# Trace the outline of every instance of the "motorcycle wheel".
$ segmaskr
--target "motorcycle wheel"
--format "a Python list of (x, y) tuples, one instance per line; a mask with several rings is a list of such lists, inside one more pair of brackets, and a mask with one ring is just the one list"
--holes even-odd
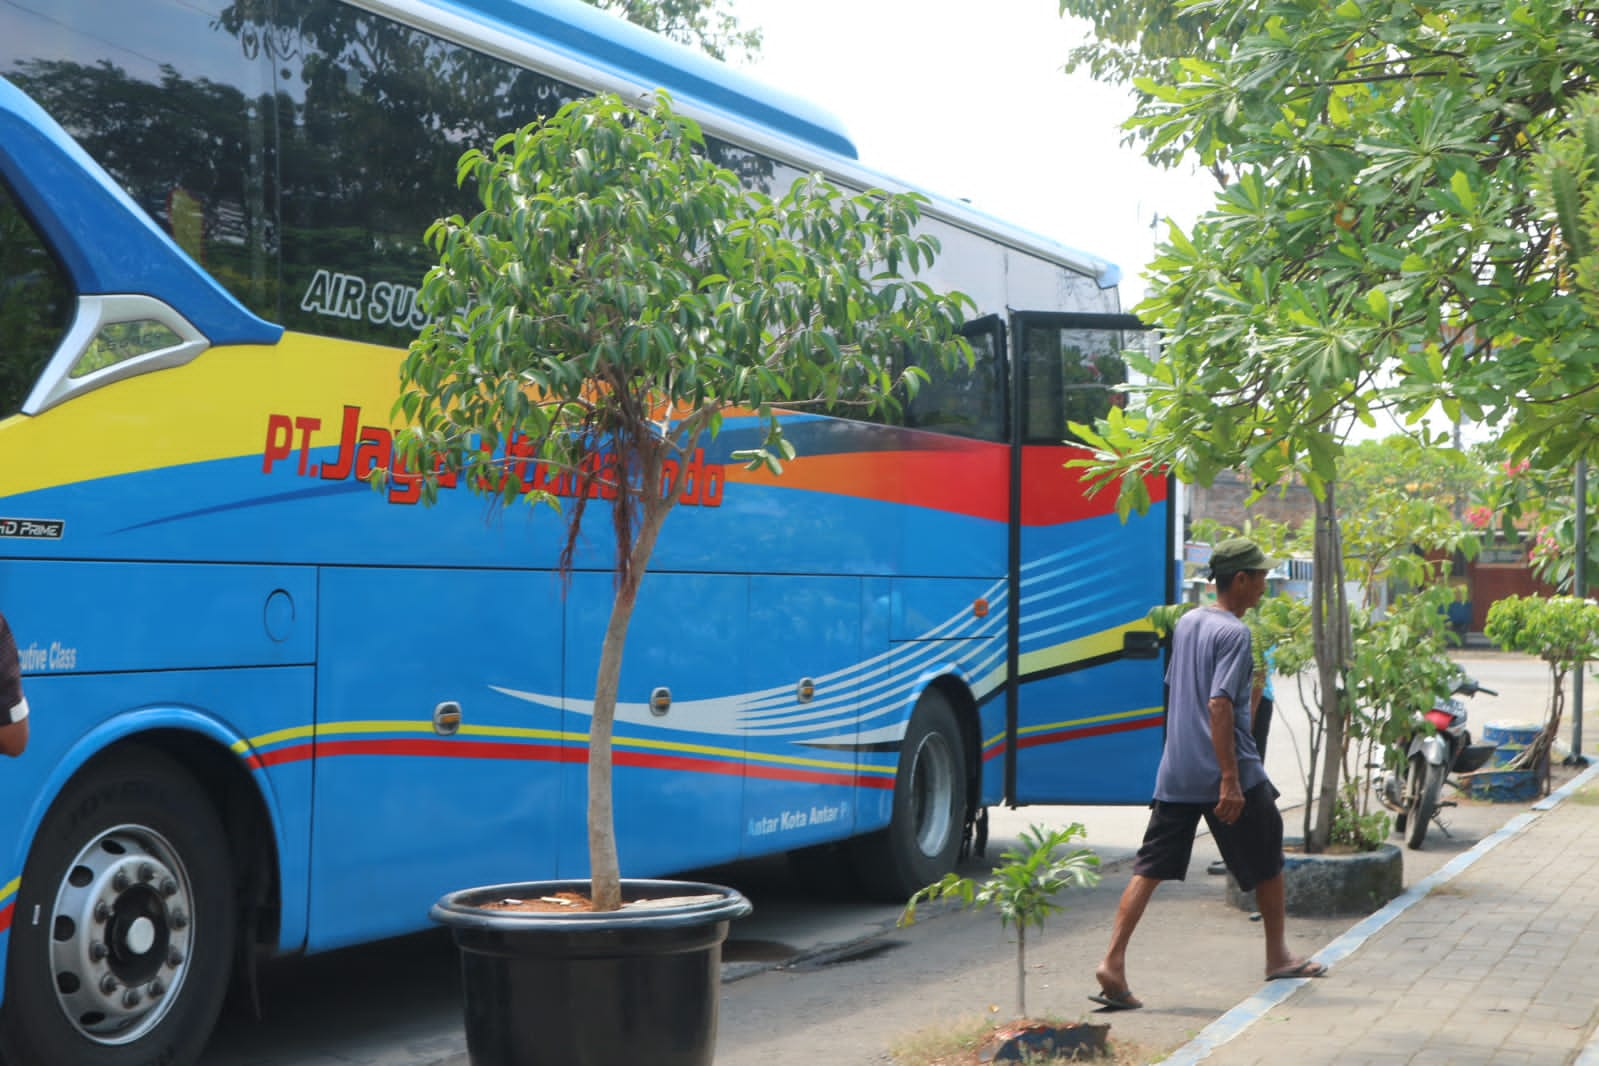
[(1422, 846), (1430, 823), (1437, 809), (1445, 776), (1445, 770), (1443, 766), (1426, 763), (1423, 759), (1412, 762), (1413, 779), (1419, 772), (1420, 786), (1415, 795), (1415, 806), (1406, 837), (1407, 845), (1411, 850), (1419, 850)]

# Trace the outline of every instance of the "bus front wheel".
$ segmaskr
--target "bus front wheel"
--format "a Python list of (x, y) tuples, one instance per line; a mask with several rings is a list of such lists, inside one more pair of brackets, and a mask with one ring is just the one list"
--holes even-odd
[(235, 905), (226, 836), (206, 794), (181, 767), (156, 751), (141, 748), (119, 753), (86, 770), (64, 790), (43, 820), (24, 868), (10, 936), (5, 1002), (0, 1011), (0, 1060), (10, 1063), (72, 1063), (87, 1066), (124, 1066), (156, 1062), (176, 1066), (196, 1062), (223, 1003), (232, 955)]
[(856, 866), (866, 890), (875, 898), (900, 901), (956, 868), (967, 812), (968, 775), (966, 746), (953, 707), (943, 693), (931, 688), (922, 694), (909, 723), (901, 749), (889, 828), (853, 842)]

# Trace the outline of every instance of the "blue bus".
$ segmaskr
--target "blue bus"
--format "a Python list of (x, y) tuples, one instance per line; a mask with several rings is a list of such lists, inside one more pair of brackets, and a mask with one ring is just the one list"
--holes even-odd
[[(20, 0), (0, 6), (0, 601), (20, 645), (33, 742), (0, 770), (0, 1058), (14, 1066), (196, 1062), (232, 975), (267, 957), (320, 951), (421, 929), (436, 897), (473, 884), (587, 875), (583, 807), (588, 705), (612, 583), (606, 544), (581, 545), (568, 587), (559, 576), (560, 522), (544, 512), (496, 512), (465, 490), (423, 507), (403, 482), (376, 493), (362, 479), (391, 458), (398, 361), (422, 322), (415, 304), (430, 221), (469, 208), (453, 177), (460, 154), (590, 91), (667, 92), (708, 131), (710, 151), (753, 189), (776, 191), (814, 171), (852, 188), (907, 188), (862, 166), (844, 129), (824, 112), (569, 0)], [(936, 198), (924, 218), (944, 250), (928, 282), (972, 296), (974, 366), (935, 375), (904, 410), (876, 422), (794, 411), (784, 425), (800, 454), (779, 479), (754, 475), (730, 458), (755, 432), (734, 418), (695, 461), (698, 494), (668, 522), (633, 622), (615, 737), (618, 843), (625, 876), (658, 875), (784, 852), (800, 873), (898, 899), (952, 868), (995, 804), (1146, 802), (1163, 737), (1163, 683), (1146, 609), (1176, 599), (1168, 484), (1151, 478), (1152, 512), (1125, 524), (1063, 464), (1079, 452), (1066, 429), (1114, 404), (1138, 323), (1120, 309), (1113, 265)]]

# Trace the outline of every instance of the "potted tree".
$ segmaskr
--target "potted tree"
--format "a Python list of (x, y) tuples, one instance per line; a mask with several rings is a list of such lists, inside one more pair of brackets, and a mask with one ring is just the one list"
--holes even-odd
[(778, 199), (752, 193), (707, 156), (700, 130), (661, 94), (644, 109), (607, 94), (581, 100), (460, 159), (459, 180), (476, 185), (483, 208), (473, 219), (441, 219), (426, 234), (440, 260), (423, 281), (419, 304), (431, 318), (403, 362), (395, 468), (388, 476), (418, 481), (423, 500), (434, 501), (441, 481), (462, 482), (499, 503), (556, 501), (545, 485), (568, 478), (562, 573), (570, 573), (585, 516), (602, 508), (614, 539), (614, 597), (595, 678), (588, 752), (588, 881), (481, 887), (451, 894), (434, 906), (433, 917), (453, 927), (464, 954), (469, 1047), (475, 1063), (709, 1063), (714, 1040), (716, 964), (727, 922), (749, 906), (728, 888), (622, 880), (612, 809), (612, 728), (629, 621), (664, 522), (693, 486), (690, 463), (734, 408), (757, 417), (763, 433), (759, 446), (734, 457), (778, 474), (795, 451), (784, 435), (777, 405), (852, 403), (871, 413), (915, 389), (922, 371), (905, 367), (904, 347), (918, 345), (949, 361), (971, 353), (957, 331), (969, 301), (912, 280), (937, 252), (936, 239), (917, 233), (918, 197), (843, 191), (817, 176), (802, 178)]

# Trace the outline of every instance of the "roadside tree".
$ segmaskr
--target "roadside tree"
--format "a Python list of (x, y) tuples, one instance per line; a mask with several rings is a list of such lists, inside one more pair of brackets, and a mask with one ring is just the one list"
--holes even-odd
[(1512, 596), (1495, 602), (1489, 609), (1484, 633), (1503, 649), (1539, 656), (1549, 665), (1551, 677), (1550, 698), (1545, 723), (1531, 744), (1507, 764), (1506, 768), (1537, 772), (1544, 792), (1548, 792), (1549, 754), (1560, 727), (1565, 701), (1565, 681), (1570, 671), (1599, 656), (1599, 603), (1571, 596)]
[[(1599, 412), (1599, 336), (1562, 274), (1552, 222), (1531, 196), (1535, 155), (1599, 72), (1598, 9), (1591, 2), (1506, 9), (1491, 0), (1463, 0), (1447, 7), (1216, 0), (1196, 10), (1167, 0), (1064, 0), (1062, 10), (1110, 26), (1203, 14), (1180, 24), (1198, 43), (1189, 57), (1170, 56), (1166, 46), (1138, 55), (1140, 102), (1127, 127), (1156, 159), (1187, 161), (1227, 178), (1212, 209), (1186, 233), (1173, 226), (1150, 269), (1151, 296), (1135, 310), (1164, 336), (1163, 358), (1139, 366), (1149, 378), (1128, 410), (1114, 409), (1091, 430), (1101, 478), (1166, 469), (1185, 481), (1207, 484), (1223, 469), (1241, 468), (1261, 487), (1296, 473), (1317, 493), (1316, 554), (1319, 583), (1312, 600), (1318, 682), (1330, 739), (1310, 848), (1324, 847), (1331, 827), (1352, 657), (1348, 606), (1332, 575), (1343, 574), (1344, 547), (1335, 490), (1338, 459), (1352, 427), (1388, 414), (1413, 424), (1435, 411), (1452, 420), (1508, 422), (1514, 446), (1553, 466), (1597, 447), (1585, 421)], [(1140, 503), (1124, 489), (1123, 513)]]

